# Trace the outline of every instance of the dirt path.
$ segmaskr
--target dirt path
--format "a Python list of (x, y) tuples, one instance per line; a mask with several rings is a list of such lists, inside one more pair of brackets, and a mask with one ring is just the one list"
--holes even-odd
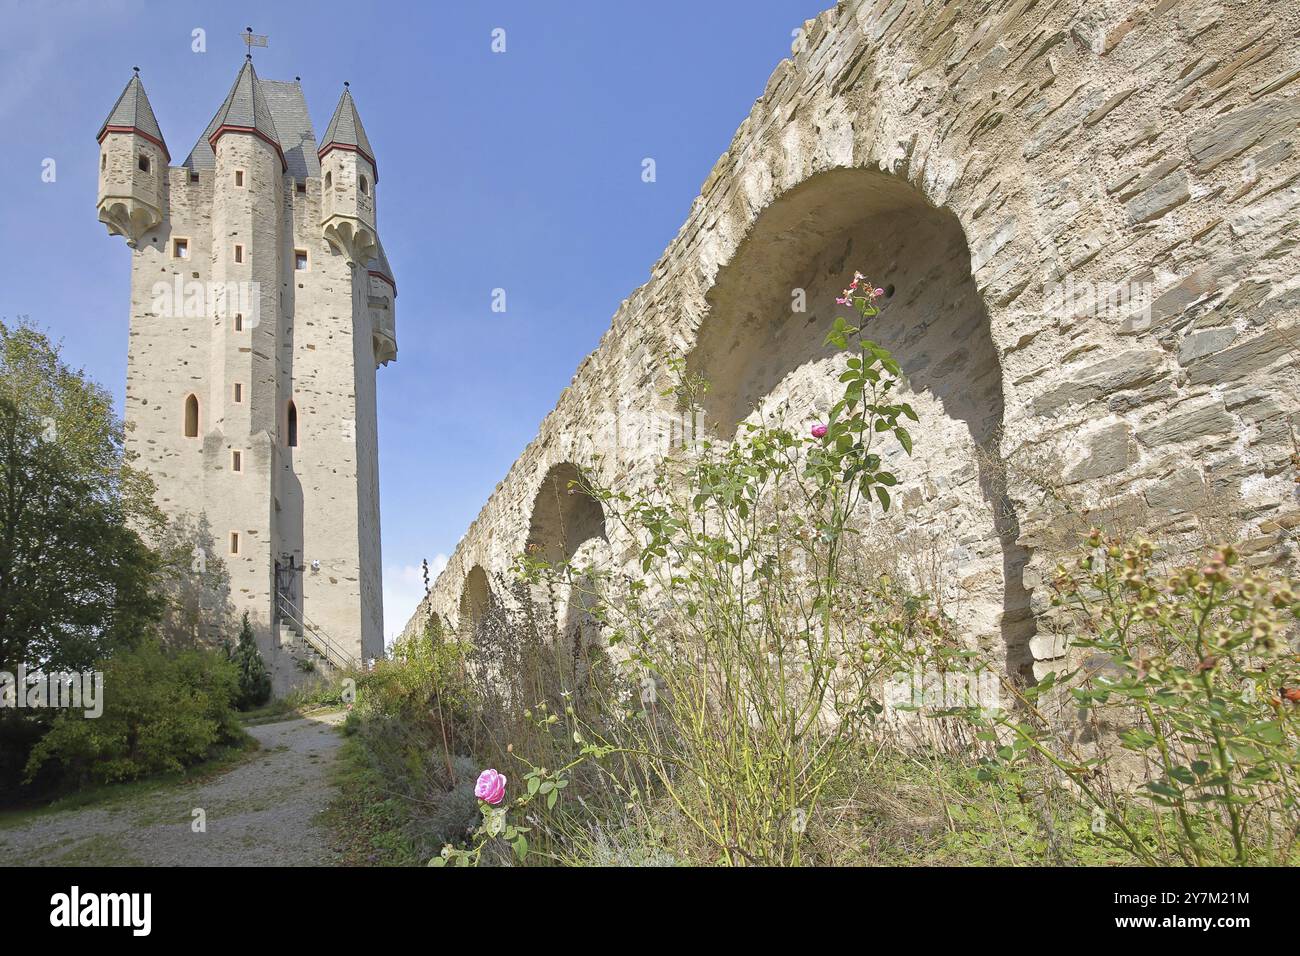
[[(0, 831), (0, 864), (215, 866), (250, 865), (331, 865), (338, 861), (327, 830), (316, 818), (335, 794), (328, 775), (343, 739), (334, 729), (344, 714), (336, 712), (249, 727), (262, 748), (248, 761), (206, 782), (148, 791), (108, 803), (42, 815)], [(206, 832), (194, 832), (195, 809), (206, 811)]]

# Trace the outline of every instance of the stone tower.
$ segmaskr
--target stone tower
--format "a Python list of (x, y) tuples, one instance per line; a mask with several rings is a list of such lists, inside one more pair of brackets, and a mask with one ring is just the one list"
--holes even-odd
[(314, 664), (323, 669), (351, 666), (383, 654), (375, 369), (396, 358), (395, 283), (376, 231), (376, 161), (352, 97), (345, 87), (319, 149), (299, 83), (260, 80), (248, 57), (220, 107), (183, 163), (175, 167), (137, 71), (100, 128), (99, 219), (131, 248), (132, 284), (125, 412), (129, 449), (157, 484), (159, 505), (169, 517), (205, 518), (229, 571), (236, 610), (248, 612), (279, 691), (290, 686)]

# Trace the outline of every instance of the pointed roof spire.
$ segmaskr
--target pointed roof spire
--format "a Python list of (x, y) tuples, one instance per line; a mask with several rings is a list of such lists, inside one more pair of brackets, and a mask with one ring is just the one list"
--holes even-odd
[(134, 132), (161, 148), (169, 163), (171, 158), (139, 75), (139, 67), (134, 67), (134, 73), (102, 125), (97, 135), (97, 141), (101, 143), (109, 132)]
[(209, 143), (215, 152), (217, 141), (224, 132), (243, 132), (255, 135), (274, 147), (281, 159), (283, 168), (288, 169), (273, 118), (251, 60), (251, 53), (246, 59), (228, 95), (210, 125)]
[(378, 171), (374, 156), (349, 88), (349, 83), (344, 81), (344, 89), (327, 129), (317, 157), (323, 158), (326, 153), (333, 149), (342, 149), (358, 152), (369, 161), (375, 172), (375, 180), (378, 181)]

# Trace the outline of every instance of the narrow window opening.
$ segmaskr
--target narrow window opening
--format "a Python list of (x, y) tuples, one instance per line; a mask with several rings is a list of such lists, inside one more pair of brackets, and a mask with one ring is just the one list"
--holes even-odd
[(359, 178), (360, 190), (363, 195), (368, 195), (368, 181), (366, 176), (362, 175)]
[(147, 173), (150, 171), (150, 162), (148, 157), (141, 153), (138, 157), (138, 167), (140, 171)]
[(184, 409), (184, 437), (197, 438), (199, 433), (199, 405), (197, 397), (191, 393), (186, 399)]
[(107, 169), (106, 168), (107, 157), (106, 153), (101, 153), (101, 170)]
[(183, 259), (188, 259), (188, 239), (175, 238), (173, 241), (172, 253), (174, 258)]
[(229, 553), (232, 555), (238, 555), (239, 553), (240, 537), (238, 532), (231, 531), (230, 534), (230, 540)]
[(236, 187), (243, 187), (245, 183), (245, 174), (244, 170), (235, 170), (235, 183)]
[(326, 171), (324, 181), (325, 189), (328, 190), (332, 187), (332, 174), (330, 171)]
[(288, 447), (298, 447), (298, 418), (295, 403), (290, 399), (287, 410), (287, 419), (286, 438)]
[(234, 317), (234, 332), (243, 332), (243, 315), (237, 313)]
[(244, 246), (237, 244), (234, 247), (234, 262), (238, 264), (244, 262)]
[(200, 179), (200, 174), (196, 171), (192, 170), (189, 174), (189, 181), (192, 183), (198, 183)]
[(298, 180), (296, 183), (296, 192), (300, 194), (306, 194), (306, 182), (302, 180)]
[(235, 403), (242, 403), (243, 399), (243, 384), (238, 382), (233, 384), (233, 399)]
[(231, 468), (233, 472), (242, 472), (242, 452), (238, 450), (232, 450), (231, 455)]
[(295, 267), (296, 271), (305, 271), (308, 267), (308, 253), (304, 250), (295, 250)]

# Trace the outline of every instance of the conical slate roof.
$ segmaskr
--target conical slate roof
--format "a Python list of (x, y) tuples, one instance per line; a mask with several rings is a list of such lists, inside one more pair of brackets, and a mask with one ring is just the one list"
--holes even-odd
[(270, 109), (281, 143), (289, 174), (299, 180), (320, 175), (316, 141), (307, 106), (300, 84), (296, 81), (284, 82), (261, 79), (260, 84)]
[(355, 150), (365, 157), (375, 169), (375, 178), (377, 183), (378, 173), (373, 152), (349, 89), (345, 87), (326, 131), (319, 154), (322, 158), (331, 148), (339, 148)]
[(129, 81), (97, 134), (97, 140), (101, 143), (108, 132), (136, 132), (157, 144), (170, 162), (170, 155), (140, 78), (137, 72)]
[[(282, 147), (273, 117), (260, 83), (250, 59), (246, 59), (229, 93), (205, 132), (204, 139), (210, 150), (215, 149), (215, 142), (224, 131), (251, 132), (274, 147), (287, 169)], [(202, 165), (212, 165), (207, 156), (201, 156), (197, 144), (185, 164), (192, 168)]]

